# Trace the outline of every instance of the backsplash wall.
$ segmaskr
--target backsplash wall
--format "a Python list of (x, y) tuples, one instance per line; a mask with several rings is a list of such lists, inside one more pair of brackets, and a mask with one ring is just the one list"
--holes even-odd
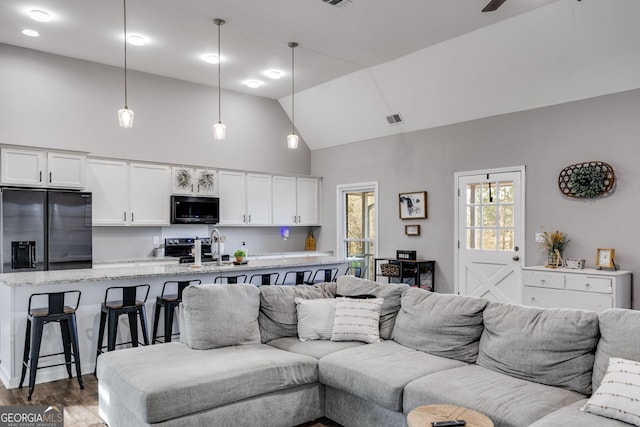
[[(142, 259), (153, 256), (154, 242), (154, 237), (158, 237), (162, 246), (165, 238), (196, 237), (209, 237), (212, 227), (205, 225), (174, 225), (165, 227), (93, 227), (93, 258), (94, 262)], [(220, 234), (226, 237), (224, 250), (224, 254), (232, 255), (235, 250), (240, 248), (242, 241), (246, 242), (249, 255), (279, 252), (300, 252), (305, 250), (305, 240), (310, 230), (314, 230), (314, 236), (318, 234), (316, 227), (289, 227), (289, 237), (286, 241), (281, 237), (279, 227), (229, 227), (219, 226)]]

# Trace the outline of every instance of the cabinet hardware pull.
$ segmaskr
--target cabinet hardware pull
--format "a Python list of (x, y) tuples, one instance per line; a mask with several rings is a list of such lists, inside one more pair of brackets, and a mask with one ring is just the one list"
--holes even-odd
[(134, 220), (134, 212), (132, 212), (131, 215), (131, 221), (133, 224)]
[(123, 219), (126, 223), (127, 214), (126, 211), (124, 212), (123, 213)]
[(249, 213), (248, 218), (248, 222), (251, 223), (251, 216)]
[(39, 174), (39, 182), (42, 182), (42, 171), (40, 171)]
[(52, 172), (49, 172), (49, 183), (53, 182), (52, 181)]
[(243, 214), (243, 222), (246, 222), (246, 214)]
[(194, 186), (192, 182), (191, 187), (191, 192), (195, 191), (194, 190)]
[(297, 222), (297, 218), (295, 215), (293, 218), (293, 222), (296, 223)]

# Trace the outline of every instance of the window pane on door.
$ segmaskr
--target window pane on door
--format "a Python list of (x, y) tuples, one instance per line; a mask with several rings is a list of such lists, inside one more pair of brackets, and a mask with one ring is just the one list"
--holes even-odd
[(350, 192), (345, 194), (345, 224), (346, 234), (344, 243), (346, 247), (346, 257), (352, 257), (363, 258), (365, 267), (371, 265), (373, 261), (374, 251), (375, 227), (375, 196), (374, 192), (366, 191), (364, 192)]
[(513, 251), (514, 219), (514, 182), (485, 182), (468, 184), (466, 190), (466, 243), (466, 248), (471, 249), (495, 251)]

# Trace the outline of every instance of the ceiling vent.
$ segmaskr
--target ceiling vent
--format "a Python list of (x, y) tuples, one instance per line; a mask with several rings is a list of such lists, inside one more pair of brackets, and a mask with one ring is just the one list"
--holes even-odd
[(399, 113), (385, 117), (390, 125), (398, 124), (403, 123), (403, 120)]
[(352, 3), (352, 0), (322, 0), (326, 3), (337, 7), (343, 7), (348, 5)]

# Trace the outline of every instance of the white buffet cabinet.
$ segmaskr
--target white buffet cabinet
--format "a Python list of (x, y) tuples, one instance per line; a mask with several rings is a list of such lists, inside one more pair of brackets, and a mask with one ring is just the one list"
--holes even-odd
[(541, 266), (523, 267), (523, 282), (524, 286), (523, 303), (527, 305), (549, 308), (577, 308), (601, 312), (610, 308), (631, 308), (631, 272), (620, 270), (616, 271), (589, 269), (570, 269), (564, 268), (552, 269)]

